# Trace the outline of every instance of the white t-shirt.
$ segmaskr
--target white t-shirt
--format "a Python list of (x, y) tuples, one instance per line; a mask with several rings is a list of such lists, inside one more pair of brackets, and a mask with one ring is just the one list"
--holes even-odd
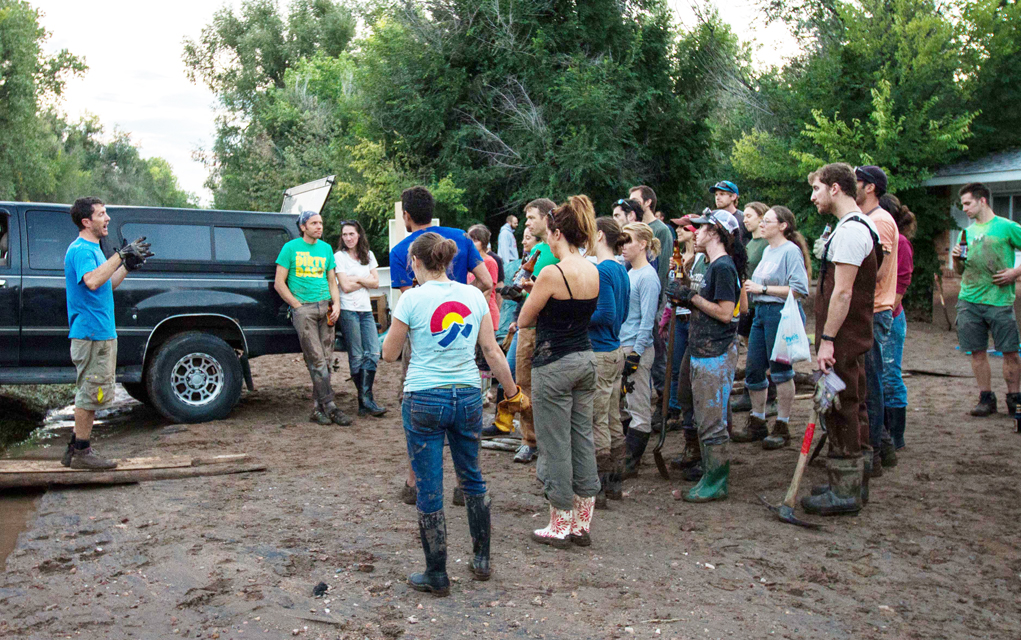
[[(373, 252), (369, 251), (368, 257), (369, 261), (368, 265), (363, 265), (349, 255), (347, 251), (339, 251), (335, 253), (336, 269), (338, 273), (343, 273), (348, 276), (361, 277), (369, 276), (371, 270), (377, 268), (378, 264)], [(340, 295), (341, 310), (366, 312), (372, 310), (369, 291), (363, 287), (351, 293), (345, 293), (341, 288)]]
[(404, 385), (404, 392), (420, 391), (452, 384), (460, 384), (476, 387), (482, 386), (479, 371), (474, 358), (481, 323), (489, 312), (489, 306), (483, 294), (474, 286), (453, 282), (428, 281), (421, 286), (409, 290), (401, 295), (393, 313), (394, 318), (408, 325), (411, 344), (411, 355)]
[[(833, 236), (829, 244), (828, 262), (848, 264), (859, 267), (873, 250), (873, 240), (869, 230), (878, 235), (878, 231), (874, 223), (866, 216), (860, 212), (852, 212), (841, 218), (833, 232)], [(854, 217), (865, 222), (852, 221)]]

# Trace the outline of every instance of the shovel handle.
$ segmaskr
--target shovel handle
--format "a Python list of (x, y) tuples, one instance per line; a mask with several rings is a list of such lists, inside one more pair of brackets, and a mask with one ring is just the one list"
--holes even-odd
[(789, 507), (794, 508), (796, 498), (803, 473), (807, 463), (808, 456), (810, 452), (816, 425), (817, 417), (814, 411), (812, 418), (806, 428), (798, 460), (792, 480), (784, 500), (783, 504)]

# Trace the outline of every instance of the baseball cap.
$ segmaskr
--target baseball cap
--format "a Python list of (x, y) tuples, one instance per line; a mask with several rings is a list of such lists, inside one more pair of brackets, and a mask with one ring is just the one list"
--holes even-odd
[(886, 192), (888, 184), (888, 179), (886, 174), (880, 167), (873, 165), (866, 165), (864, 166), (855, 167), (855, 173), (856, 179), (866, 183), (870, 183), (875, 185), (877, 189), (881, 194)]
[(690, 224), (696, 226), (707, 224), (714, 224), (733, 235), (739, 228), (739, 224), (736, 218), (730, 212), (723, 210), (718, 210), (710, 211), (707, 209), (701, 216), (689, 219)]
[(691, 216), (686, 215), (679, 218), (670, 219), (670, 222), (677, 226), (681, 227), (690, 232), (695, 232), (695, 227), (691, 223)]
[(716, 184), (709, 188), (709, 192), (714, 192), (720, 190), (732, 193), (739, 196), (739, 191), (737, 185), (732, 182), (727, 180), (723, 180), (716, 183)]

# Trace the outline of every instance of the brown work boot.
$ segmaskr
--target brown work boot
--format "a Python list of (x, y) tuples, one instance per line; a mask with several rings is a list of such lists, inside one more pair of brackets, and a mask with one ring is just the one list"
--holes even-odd
[(321, 425), (329, 425), (333, 423), (329, 416), (320, 409), (316, 408), (312, 412), (309, 418), (310, 422), (312, 422)]
[(788, 423), (788, 421), (784, 421), (776, 420), (769, 436), (762, 441), (762, 446), (764, 450), (776, 450), (786, 447), (790, 442), (791, 438)]
[(990, 391), (984, 391), (980, 393), (980, 398), (978, 404), (971, 410), (970, 415), (977, 417), (986, 417), (997, 412), (997, 400), (995, 394)]
[(117, 468), (117, 462), (103, 458), (96, 453), (91, 446), (83, 450), (77, 448), (73, 451), (69, 467), (73, 469), (102, 470), (107, 470)]
[(744, 429), (734, 429), (731, 436), (731, 440), (736, 443), (747, 443), (762, 440), (768, 436), (769, 432), (766, 420), (763, 418), (759, 418), (749, 413), (746, 425)]
[(696, 432), (690, 429), (685, 431), (685, 447), (680, 457), (671, 460), (670, 465), (673, 469), (683, 470), (696, 465), (701, 461), (701, 451)]

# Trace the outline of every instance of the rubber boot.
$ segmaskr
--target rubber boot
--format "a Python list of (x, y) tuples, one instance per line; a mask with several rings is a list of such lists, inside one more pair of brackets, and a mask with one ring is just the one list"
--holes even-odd
[(477, 495), (466, 495), (465, 498), (469, 528), (472, 540), (474, 557), (468, 565), (474, 579), (481, 581), (489, 580), (491, 574), (490, 559), (491, 515), (491, 501), (487, 494)]
[(585, 498), (575, 495), (573, 499), (573, 504), (571, 530), (569, 536), (570, 541), (578, 546), (586, 547), (591, 545), (590, 533), (590, 525), (593, 516), (595, 497)]
[(374, 399), (373, 392), (374, 381), (376, 373), (376, 370), (361, 370), (362, 377), (361, 392), (359, 399), (359, 415), (363, 415), (368, 414), (375, 417), (380, 417), (387, 413), (387, 409), (378, 405)]
[(986, 417), (997, 412), (997, 402), (995, 394), (990, 391), (984, 391), (980, 393), (980, 398), (978, 404), (971, 410), (970, 415), (977, 417)]
[(623, 497), (623, 471), (626, 454), (626, 445), (621, 445), (611, 449), (612, 469), (607, 475), (607, 484), (605, 488), (607, 498), (611, 500), (621, 500)]
[(550, 503), (550, 522), (545, 528), (532, 531), (532, 537), (534, 541), (561, 549), (565, 549), (572, 545), (569, 537), (573, 521), (573, 510), (559, 510)]
[(606, 494), (606, 489), (608, 482), (609, 472), (600, 472), (598, 476), (600, 484), (600, 490), (595, 497), (595, 508), (602, 510), (608, 508), (608, 502)]
[(72, 431), (70, 440), (67, 446), (67, 448), (62, 457), (61, 462), (62, 466), (66, 467), (70, 466), (71, 461), (75, 447), (76, 437), (75, 433)]
[[(869, 499), (869, 479), (873, 462), (871, 456), (863, 456), (863, 474), (861, 486), (861, 497), (862, 507), (867, 506)], [(816, 496), (829, 492), (830, 488), (830, 483), (816, 485), (811, 488), (811, 495)]]
[(729, 443), (711, 445), (704, 445), (702, 454), (703, 476), (699, 481), (684, 497), (684, 501), (699, 503), (727, 499), (728, 493), (730, 463), (727, 450)]
[(697, 434), (697, 430), (685, 428), (683, 431), (685, 439), (685, 447), (680, 457), (671, 460), (670, 465), (673, 469), (684, 470), (698, 464), (701, 460), (702, 456)]
[(356, 388), (356, 394), (358, 405), (358, 415), (361, 416), (366, 415), (367, 411), (365, 410), (365, 406), (363, 402), (363, 392), (362, 371), (356, 371), (351, 373), (351, 378), (353, 383)]
[(632, 478), (638, 476), (638, 468), (641, 463), (641, 459), (651, 436), (651, 432), (640, 432), (629, 428), (626, 438), (627, 455), (624, 464), (623, 479)]
[(450, 582), (446, 571), (447, 551), (446, 528), (444, 511), (442, 509), (436, 512), (427, 514), (419, 511), (418, 515), (420, 535), (426, 561), (426, 571), (422, 573), (416, 573), (409, 576), (408, 583), (417, 591), (428, 592), (436, 596), (441, 597), (449, 595), (449, 588)]
[(893, 442), (896, 449), (902, 449), (905, 445), (904, 436), (906, 425), (906, 407), (892, 408), (889, 415), (893, 420), (890, 427), (890, 431)]
[(742, 395), (731, 402), (731, 410), (735, 413), (751, 411), (752, 406), (749, 392), (747, 388), (742, 391)]
[(745, 428), (732, 430), (731, 440), (736, 443), (745, 443), (759, 441), (764, 439), (769, 435), (769, 431), (767, 423), (765, 419), (756, 417), (749, 413)]
[(862, 508), (862, 495), (864, 471), (864, 461), (862, 457), (848, 459), (828, 458), (827, 470), (829, 479), (829, 490), (823, 493), (804, 497), (801, 502), (803, 509), (808, 513), (825, 516), (845, 514), (857, 514)]
[(765, 450), (774, 450), (786, 447), (789, 443), (791, 438), (789, 428), (788, 421), (776, 420), (769, 436), (762, 440), (762, 448)]

